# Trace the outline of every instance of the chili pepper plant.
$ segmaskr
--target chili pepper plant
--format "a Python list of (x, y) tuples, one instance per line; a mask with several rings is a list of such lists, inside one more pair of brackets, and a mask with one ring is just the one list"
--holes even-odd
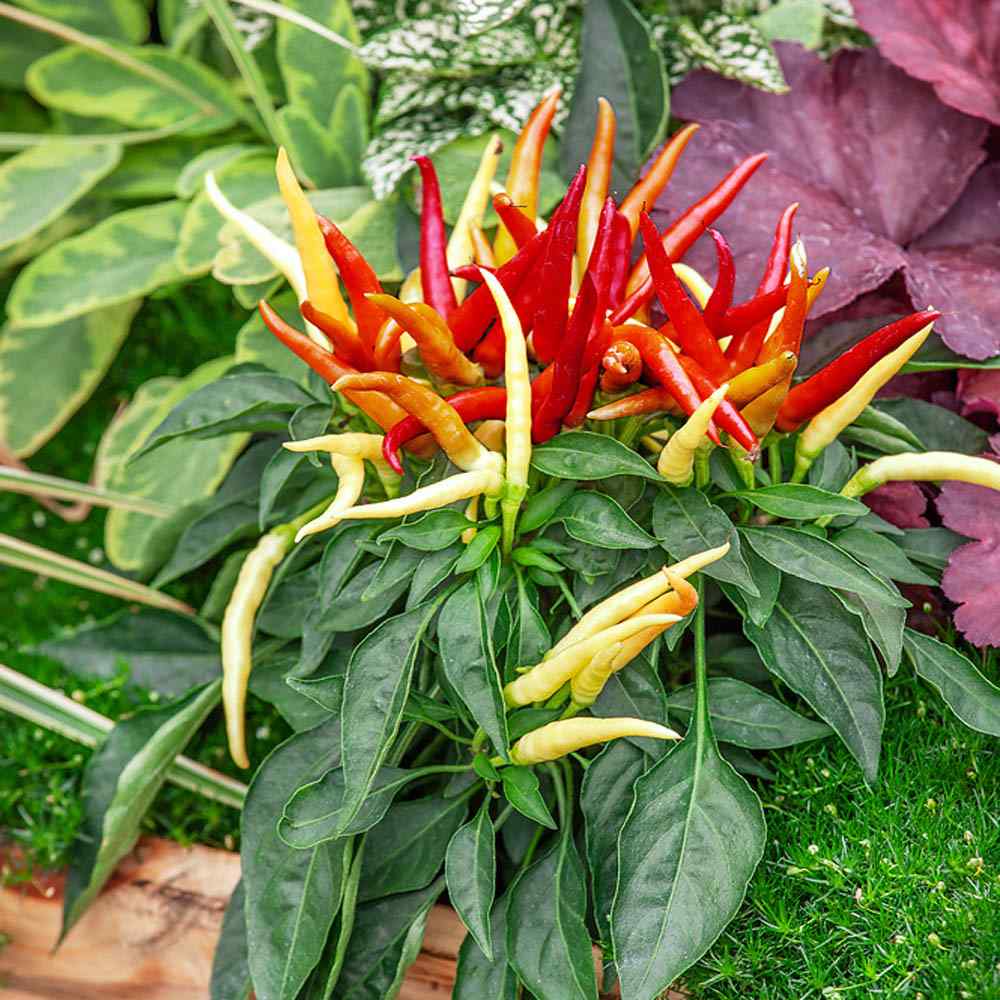
[[(906, 625), (909, 585), (934, 585), (952, 538), (936, 529), (902, 532), (873, 514), (860, 498), (883, 482), (961, 480), (1000, 490), (1000, 468), (990, 460), (945, 452), (879, 453), (879, 441), (908, 433), (867, 404), (930, 336), (937, 312), (926, 308), (880, 329), (806, 379), (795, 379), (805, 322), (828, 273), (795, 238), (793, 203), (775, 221), (774, 247), (752, 298), (734, 303), (733, 250), (716, 226), (766, 157), (749, 156), (661, 232), (647, 214), (698, 128), (678, 131), (620, 201), (610, 189), (617, 119), (602, 101), (590, 152), (547, 221), (536, 209), (542, 152), (560, 96), (549, 92), (523, 126), (502, 184), (496, 177), (499, 150), (489, 142), (450, 233), (432, 160), (422, 157), (420, 265), (392, 296), (340, 226), (316, 213), (283, 153), (275, 165), (295, 244), (231, 203), (210, 172), (204, 183), (214, 206), (289, 280), (296, 301), (259, 302), (264, 324), (303, 366), (295, 378), (255, 363), (232, 366), (182, 400), (135, 446), (128, 461), (150, 461), (168, 443), (237, 434), (256, 436), (240, 460), (239, 482), (184, 529), (155, 585), (173, 580), (235, 544), (219, 512), (235, 501), (251, 507), (254, 539), (225, 560), (202, 617), (221, 648), (222, 672), (173, 701), (119, 723), (87, 767), (87, 819), (66, 891), (65, 935), (135, 839), (143, 812), (192, 735), (221, 701), (233, 760), (254, 770), (242, 809), (242, 880), (227, 910), (213, 978), (214, 998), (392, 997), (416, 954), (430, 906), (446, 897), (469, 931), (458, 960), (455, 997), (594, 998), (617, 982), (625, 1000), (654, 1000), (709, 948), (737, 911), (765, 847), (765, 820), (754, 788), (766, 750), (816, 739), (842, 739), (870, 785), (877, 781), (884, 714), (882, 675), (914, 669), (968, 726), (1000, 736), (1000, 693), (962, 652)], [(254, 759), (243, 725), (247, 690), (273, 703), (297, 731), (263, 760)], [(680, 259), (708, 231), (719, 261), (714, 288)], [(859, 423), (884, 433), (848, 447), (840, 438)], [(482, 222), (491, 201), (500, 223), (490, 232)]]

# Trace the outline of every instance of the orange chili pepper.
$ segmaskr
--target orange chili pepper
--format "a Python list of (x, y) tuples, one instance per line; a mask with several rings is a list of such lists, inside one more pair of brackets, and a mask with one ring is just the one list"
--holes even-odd
[(805, 251), (800, 240), (793, 246), (790, 256), (791, 280), (784, 314), (779, 326), (764, 343), (757, 356), (757, 365), (768, 361), (785, 351), (789, 351), (795, 354), (799, 352), (808, 305), (809, 279)]
[(601, 214), (609, 189), (613, 164), (616, 129), (616, 119), (612, 106), (603, 96), (598, 101), (598, 111), (594, 137), (587, 165), (587, 180), (579, 213), (576, 256), (579, 274), (583, 273), (587, 267), (597, 234)]
[(374, 356), (365, 346), (354, 330), (334, 317), (320, 310), (311, 301), (307, 300), (300, 305), (300, 311), (304, 319), (321, 330), (332, 342), (335, 352), (354, 368), (364, 371), (375, 367)]
[(638, 349), (629, 341), (618, 340), (613, 342), (604, 354), (601, 363), (604, 370), (601, 379), (601, 387), (604, 392), (617, 392), (636, 382), (642, 373), (642, 359)]
[(663, 412), (679, 415), (684, 412), (669, 389), (663, 386), (657, 386), (616, 400), (589, 412), (586, 417), (597, 420), (612, 420), (624, 417)]
[(791, 352), (782, 352), (766, 363), (747, 369), (730, 380), (727, 398), (734, 406), (742, 407), (748, 404), (773, 387), (784, 381), (794, 373), (798, 358)]
[(472, 244), (475, 264), (492, 268), (495, 264), (495, 259), (492, 248), (481, 226), (470, 223), (469, 230)]

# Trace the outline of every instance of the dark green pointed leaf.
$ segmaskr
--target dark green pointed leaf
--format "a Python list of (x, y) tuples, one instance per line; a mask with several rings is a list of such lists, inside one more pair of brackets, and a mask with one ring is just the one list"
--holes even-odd
[[(597, 700), (591, 708), (592, 715), (602, 717), (628, 717), (639, 718), (662, 724), (667, 723), (667, 697), (660, 679), (646, 651), (641, 654), (624, 669), (615, 673), (609, 678)], [(654, 758), (661, 756), (669, 747), (664, 741), (630, 736), (628, 740)]]
[(970, 659), (953, 647), (907, 627), (904, 634), (905, 649), (918, 675), (936, 688), (957, 717), (973, 730), (1000, 737), (1000, 689), (985, 677)]
[(561, 504), (552, 519), (563, 524), (568, 534), (579, 541), (608, 549), (648, 549), (656, 547), (657, 541), (640, 527), (613, 498), (604, 494), (591, 491), (576, 491)]
[(495, 832), (489, 813), (488, 798), (474, 818), (457, 830), (448, 845), (445, 863), (445, 871), (449, 900), (487, 960), (491, 963), (495, 958), (491, 926), (491, 912), (494, 901), (496, 877)]
[(428, 554), (421, 559), (412, 575), (406, 605), (407, 610), (423, 602), (452, 574), (457, 575), (457, 563), (468, 550), (461, 542), (457, 542), (437, 552)]
[(219, 939), (214, 952), (210, 985), (210, 1000), (247, 1000), (252, 990), (252, 984), (249, 971), (247, 938), (245, 918), (245, 895), (241, 879), (232, 892), (224, 915)]
[(246, 925), (250, 967), (257, 996), (263, 1000), (294, 997), (322, 954), (327, 935), (339, 907), (349, 852), (345, 852), (346, 841), (322, 844), (309, 850), (293, 850), (278, 837), (275, 820), (288, 798), (303, 782), (319, 777), (339, 760), (339, 723), (333, 720), (291, 737), (264, 760), (251, 783), (241, 819), (241, 860), (246, 903)]
[(490, 525), (478, 530), (475, 536), (469, 544), (465, 546), (460, 559), (455, 563), (454, 571), (456, 575), (475, 571), (486, 562), (499, 542), (501, 534), (501, 528), (496, 525)]
[(506, 715), (500, 679), (494, 658), (489, 627), (480, 586), (476, 579), (471, 579), (449, 597), (442, 610), (437, 629), (441, 667), (448, 682), (490, 740), (498, 753), (505, 757), (508, 750)]
[(523, 815), (534, 822), (552, 829), (556, 829), (556, 824), (541, 793), (537, 776), (530, 767), (506, 766), (500, 771), (504, 795), (513, 807)]
[(877, 400), (877, 408), (899, 421), (916, 434), (925, 450), (935, 450), (954, 451), (975, 455), (985, 450), (987, 445), (987, 432), (978, 426), (946, 408), (926, 401), (913, 398), (902, 397), (894, 399)]
[(523, 532), (534, 531), (548, 523), (563, 502), (571, 496), (577, 488), (577, 484), (571, 480), (556, 483), (531, 496), (523, 508), (519, 518), (518, 527)]
[(506, 919), (508, 898), (505, 894), (493, 907), (490, 922), (490, 928), (494, 957), (492, 961), (488, 960), (471, 934), (466, 935), (459, 952), (452, 1000), (517, 1000), (518, 992), (517, 976), (507, 961), (507, 926)]
[(654, 468), (631, 449), (609, 436), (585, 431), (571, 431), (557, 435), (532, 451), (532, 465), (541, 473), (562, 479), (585, 480), (599, 480), (621, 475), (636, 476), (662, 482), (661, 478)]
[[(831, 729), (825, 724), (805, 717), (784, 705), (781, 701), (742, 681), (729, 678), (714, 678), (709, 681), (709, 708), (713, 731), (718, 739), (749, 749), (768, 749), (789, 746), (830, 735)], [(671, 694), (668, 700), (669, 711), (679, 717), (687, 726), (694, 710), (694, 687), (688, 687)]]
[(876, 780), (884, 716), (881, 674), (860, 621), (827, 588), (790, 576), (786, 576), (773, 614), (763, 629), (746, 620), (743, 630), (756, 647), (768, 669), (804, 699), (822, 719), (832, 726), (858, 761), (869, 784)]
[(611, 931), (623, 1000), (654, 1000), (713, 944), (740, 907), (747, 885), (762, 856), (765, 839), (765, 824), (759, 800), (747, 784), (719, 755), (710, 732), (699, 733), (696, 727), (687, 738), (635, 782), (635, 802), (618, 841), (619, 878), (611, 916)]
[(450, 839), (465, 819), (468, 799), (464, 796), (451, 799), (434, 796), (396, 804), (391, 807), (381, 821), (368, 832), (365, 841), (365, 850), (358, 899), (364, 901), (424, 888), (432, 882), (442, 867)]
[(390, 548), (384, 559), (378, 565), (375, 574), (362, 593), (360, 599), (362, 603), (381, 600), (389, 593), (395, 595), (407, 588), (414, 573), (425, 557), (420, 551), (414, 548), (409, 548), (398, 542), (390, 542)]
[(759, 555), (784, 573), (818, 584), (857, 592), (899, 607), (908, 607), (909, 603), (896, 589), (868, 570), (847, 553), (831, 542), (803, 530), (774, 525), (765, 528), (743, 527), (739, 531)]
[(100, 891), (118, 863), (134, 846), (147, 810), (161, 787), (175, 758), (184, 748), (219, 700), (221, 681), (217, 680), (165, 705), (141, 710), (117, 724), (86, 765), (83, 782), (84, 815), (71, 861), (65, 890), (60, 941), (64, 938)]
[(922, 529), (906, 529), (898, 541), (899, 545), (910, 559), (934, 570), (939, 574), (946, 568), (951, 554), (957, 547), (966, 543), (967, 539), (962, 535), (943, 527), (933, 527)]
[(835, 440), (823, 450), (809, 470), (808, 477), (809, 484), (833, 493), (838, 493), (852, 475), (854, 468), (850, 453), (840, 441)]
[(868, 513), (868, 509), (862, 502), (810, 485), (784, 483), (752, 490), (736, 490), (725, 495), (748, 500), (759, 509), (774, 516), (792, 520), (810, 520), (829, 515), (845, 515), (861, 517)]
[(885, 662), (888, 677), (895, 676), (901, 661), (903, 646), (903, 631), (906, 620), (906, 610), (874, 599), (847, 591), (833, 591), (848, 610), (858, 616), (872, 644), (881, 654)]
[(591, 762), (584, 775), (580, 795), (580, 805), (585, 821), (587, 866), (589, 870), (594, 916), (602, 943), (610, 952), (611, 938), (610, 919), (618, 875), (618, 837), (632, 806), (634, 783), (654, 761), (629, 740), (615, 740), (607, 745)]
[(833, 538), (834, 543), (859, 561), (875, 574), (900, 582), (933, 586), (939, 581), (914, 565), (894, 540), (874, 531), (859, 527), (851, 527), (837, 533)]
[[(366, 565), (354, 575), (336, 595), (329, 609), (321, 613), (316, 611), (319, 630), (327, 632), (350, 632), (367, 627), (385, 618), (410, 584), (410, 576), (396, 574), (392, 582), (388, 583), (385, 578), (395, 567), (388, 567), (382, 581), (376, 582), (384, 560)], [(374, 596), (366, 596), (372, 587)]]
[[(762, 626), (771, 615), (781, 584), (781, 574), (779, 570), (762, 558), (750, 546), (745, 546), (740, 552), (750, 571), (759, 592), (759, 596), (754, 596), (729, 583), (720, 583), (721, 588), (730, 601), (757, 625)], [(675, 626), (667, 633), (668, 639), (676, 632), (679, 626)]]
[(525, 985), (538, 1000), (597, 1000), (597, 986), (589, 933), (586, 926), (587, 898), (584, 872), (570, 829), (565, 829), (547, 853), (519, 875), (510, 892), (507, 934), (508, 959)]
[(442, 509), (428, 512), (414, 521), (390, 529), (378, 537), (379, 544), (391, 541), (397, 541), (411, 549), (427, 552), (434, 552), (445, 548), (457, 541), (470, 526), (470, 522), (460, 510)]
[(732, 523), (722, 510), (709, 502), (698, 489), (662, 486), (655, 496), (652, 524), (654, 534), (673, 559), (680, 560), (701, 551), (729, 542), (731, 549), (725, 557), (705, 568), (704, 573), (719, 581), (733, 584), (756, 596), (759, 592), (740, 550), (740, 540)]

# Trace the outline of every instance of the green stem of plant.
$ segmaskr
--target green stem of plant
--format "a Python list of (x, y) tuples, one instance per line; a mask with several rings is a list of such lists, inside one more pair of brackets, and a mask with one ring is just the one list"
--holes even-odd
[(555, 763), (548, 763), (546, 767), (551, 777), (555, 791), (560, 821), (561, 826), (565, 829), (570, 818), (564, 785), (559, 765)]
[(780, 441), (772, 441), (767, 450), (768, 454), (768, 464), (772, 482), (774, 484), (780, 484), (783, 480), (783, 470), (780, 446)]
[(502, 496), (500, 502), (502, 517), (502, 551), (505, 558), (509, 556), (514, 547), (518, 513), (527, 491), (527, 486), (522, 484), (513, 484), (508, 482), (504, 484)]
[(534, 833), (519, 867), (519, 872), (525, 870), (531, 863), (540, 841), (545, 831), (544, 827), (538, 826)]
[(570, 759), (563, 757), (558, 763), (562, 770), (564, 784), (566, 796), (568, 816), (568, 827), (572, 827), (574, 804), (574, 796), (575, 786), (572, 763)]
[(506, 822), (514, 811), (513, 806), (508, 803), (499, 814), (494, 824), (494, 833), (498, 832)]
[(703, 579), (700, 574), (697, 580), (698, 602), (693, 623), (694, 641), (695, 699), (695, 715), (694, 724), (696, 738), (701, 746), (708, 729), (708, 698), (706, 640), (706, 615), (704, 599), (704, 586)]
[(710, 449), (704, 449), (700, 448), (696, 451), (695, 458), (695, 484), (699, 489), (703, 489), (710, 481)]
[(352, 935), (365, 845), (364, 837), (356, 839), (357, 847), (348, 875), (340, 910), (340, 925), (336, 953), (327, 981), (327, 995), (330, 995), (338, 979), (345, 959), (347, 947)]

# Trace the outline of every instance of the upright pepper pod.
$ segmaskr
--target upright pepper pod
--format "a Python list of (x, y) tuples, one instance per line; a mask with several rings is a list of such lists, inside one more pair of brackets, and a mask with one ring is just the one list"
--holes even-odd
[(667, 727), (655, 723), (633, 718), (599, 718), (584, 717), (554, 721), (523, 736), (510, 749), (510, 762), (515, 765), (526, 766), (558, 759), (581, 749), (614, 739), (626, 737), (643, 737), (666, 740), (680, 740), (682, 736)]
[(429, 305), (446, 320), (458, 306), (450, 275), (447, 253), (447, 242), (440, 187), (432, 161), (427, 156), (414, 156), (414, 160), (420, 172), (422, 181), (421, 188), (422, 194), (420, 248), (420, 269), (424, 303)]
[(732, 250), (723, 235), (713, 228), (708, 231), (715, 243), (717, 258), (717, 276), (716, 283), (708, 300), (703, 305), (703, 319), (705, 324), (715, 337), (721, 337), (720, 325), (723, 319), (732, 304), (735, 285), (735, 264)]
[(587, 164), (587, 182), (580, 207), (577, 237), (576, 259), (578, 273), (583, 274), (586, 270), (596, 238), (601, 214), (609, 189), (613, 164), (616, 127), (616, 118), (611, 104), (603, 97), (599, 97), (597, 119), (594, 136)]
[(657, 470), (666, 481), (675, 485), (685, 486), (692, 482), (696, 452), (702, 444), (714, 414), (725, 397), (728, 390), (728, 385), (723, 385), (704, 400), (681, 428), (671, 435), (658, 457)]
[[(714, 418), (719, 427), (726, 431), (754, 460), (759, 450), (759, 441), (752, 429), (733, 404), (724, 398), (719, 405)], [(718, 384), (702, 370), (694, 359), (682, 355), (680, 361), (700, 396), (705, 399), (719, 388)]]
[(808, 305), (808, 297), (809, 279), (805, 249), (800, 239), (794, 244), (790, 253), (791, 279), (784, 313), (780, 323), (772, 335), (767, 338), (757, 356), (756, 363), (761, 364), (770, 360), (785, 351), (798, 355), (800, 348)]
[(669, 413), (677, 415), (684, 413), (671, 392), (663, 386), (658, 386), (630, 395), (624, 396), (587, 413), (587, 419), (605, 421), (654, 413)]
[(300, 312), (306, 321), (321, 330), (328, 337), (336, 354), (353, 367), (363, 371), (372, 369), (375, 364), (375, 357), (367, 348), (353, 328), (319, 309), (311, 301), (307, 300), (300, 304)]
[(502, 192), (495, 195), (492, 200), (493, 207), (502, 224), (507, 228), (518, 250), (522, 249), (539, 231), (534, 220), (530, 219), (520, 208), (515, 205), (507, 193)]
[[(743, 408), (769, 390), (786, 382), (793, 374), (797, 365), (797, 356), (790, 352), (784, 352), (767, 362), (745, 370), (730, 380), (727, 398), (735, 407)], [(756, 435), (760, 435), (751, 423)]]
[(816, 458), (843, 430), (857, 418), (882, 386), (894, 377), (926, 340), (934, 324), (930, 323), (883, 358), (864, 374), (849, 391), (813, 417), (800, 434), (796, 443), (795, 464), (792, 482), (801, 482)]
[[(514, 204), (518, 205), (527, 217), (533, 221), (537, 214), (538, 192), (543, 150), (559, 101), (561, 90), (558, 86), (545, 95), (529, 117), (519, 135), (513, 151), (505, 187)], [(494, 253), (498, 263), (503, 264), (513, 256), (515, 245), (505, 226), (500, 225), (495, 239)]]

